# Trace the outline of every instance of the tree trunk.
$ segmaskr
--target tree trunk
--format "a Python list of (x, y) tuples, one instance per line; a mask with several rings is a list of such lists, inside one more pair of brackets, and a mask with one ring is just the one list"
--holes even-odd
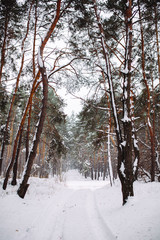
[(22, 127), (19, 139), (18, 148), (17, 146), (17, 151), (14, 163), (13, 170), (13, 176), (12, 180), (11, 185), (15, 186), (17, 183), (17, 176), (18, 162), (20, 150), (22, 141), (22, 137), (23, 129)]
[(153, 77), (151, 73), (152, 85), (152, 90), (153, 94), (152, 97), (153, 107), (152, 112), (153, 110), (152, 124), (153, 128), (152, 126), (152, 131), (151, 146), (151, 157), (152, 155), (151, 160), (151, 180), (152, 182), (155, 181), (155, 175), (156, 159), (156, 140), (155, 125), (155, 111), (156, 113), (155, 104), (155, 90), (154, 88)]
[(8, 166), (9, 160), (11, 157), (11, 153), (13, 141), (13, 137), (14, 125), (15, 115), (15, 111), (13, 111), (13, 115), (11, 119), (10, 129), (9, 144), (7, 148), (7, 150), (6, 163), (5, 161), (6, 166)]
[(103, 165), (104, 163), (103, 172), (103, 180), (105, 180), (107, 171), (107, 154), (106, 156), (107, 150), (107, 144), (108, 143), (104, 142), (103, 153), (103, 159), (104, 157)]
[[(142, 57), (141, 55), (142, 61), (142, 69), (143, 79), (147, 92), (147, 124), (150, 136), (151, 150), (151, 171), (150, 169), (151, 177), (151, 181), (154, 181), (155, 179), (155, 162), (156, 158), (155, 143), (155, 121), (154, 116), (156, 115), (153, 115), (153, 126), (152, 128), (151, 121), (150, 113), (151, 109), (151, 96), (149, 86), (146, 78), (145, 67), (145, 61), (144, 44), (144, 37), (142, 21), (140, 5), (139, 0), (138, 1), (138, 6), (140, 25), (141, 34), (141, 38), (142, 44), (141, 43)], [(158, 44), (157, 46), (157, 51), (159, 51)], [(154, 108), (153, 110), (154, 114), (155, 114)], [(153, 86), (152, 89), (153, 91)], [(155, 24), (156, 26), (156, 23)]]
[(26, 138), (26, 161), (27, 161), (29, 153), (29, 138), (30, 130), (31, 116), (32, 108), (31, 104), (29, 108), (28, 121), (27, 127)]
[(112, 110), (113, 114), (114, 122), (116, 133), (117, 140), (118, 160), (118, 174), (121, 182), (122, 188), (123, 202), (123, 206), (127, 201), (128, 197), (134, 195), (133, 188), (133, 184), (134, 178), (133, 174), (132, 151), (132, 126), (130, 112), (130, 101), (131, 79), (131, 64), (132, 42), (132, 0), (127, 0), (126, 5), (125, 21), (126, 25), (126, 37), (125, 58), (124, 75), (123, 98), (123, 128), (124, 140), (123, 140), (121, 128), (117, 112), (115, 98), (111, 73), (111, 66), (107, 46), (105, 43), (105, 36), (102, 24), (101, 23), (100, 17), (98, 14), (96, 0), (93, 0), (95, 13), (97, 20), (101, 36), (101, 43), (103, 54), (105, 61), (106, 65), (106, 69), (105, 74), (108, 80)]
[(1, 59), (0, 74), (0, 84), (1, 86), (2, 78), (2, 73), (5, 62), (5, 52), (6, 52), (5, 48), (7, 40), (8, 23), (9, 21), (8, 13), (6, 13), (5, 20), (5, 28), (4, 32), (5, 30), (4, 35), (4, 37), (2, 46), (1, 55)]
[(134, 105), (133, 94), (131, 97), (131, 114), (132, 130), (132, 138), (133, 142), (134, 156), (133, 171), (134, 176), (134, 180), (137, 180), (138, 176), (138, 172), (139, 164), (140, 156), (138, 143), (137, 139), (135, 126), (134, 123)]
[(2, 165), (4, 152), (6, 144), (7, 131), (9, 126), (10, 119), (13, 107), (15, 99), (19, 84), (20, 77), (22, 72), (24, 60), (24, 53), (23, 53), (21, 65), (17, 79), (16, 84), (15, 90), (11, 101), (10, 108), (8, 113), (8, 117), (7, 117), (5, 129), (3, 139), (1, 150), (0, 163), (0, 172), (1, 174), (1, 169)]
[(121, 146), (123, 149), (123, 159), (119, 170), (122, 172), (123, 176), (124, 177), (120, 178), (122, 185), (123, 199), (123, 203), (124, 205), (127, 201), (128, 197), (134, 195), (133, 190), (133, 186), (134, 178), (133, 174), (132, 153), (132, 132), (131, 111), (131, 99), (130, 95), (131, 91), (131, 75), (132, 43), (132, 2), (131, 0), (127, 0), (126, 7), (125, 19), (126, 29), (126, 36), (125, 57), (124, 74), (123, 95), (123, 120), (122, 118), (123, 124), (124, 140), (122, 144), (121, 142)]
[(40, 76), (40, 71), (38, 71), (36, 78), (33, 83), (32, 89), (30, 95), (29, 100), (28, 98), (28, 102), (25, 109), (21, 122), (19, 126), (19, 128), (17, 132), (17, 134), (15, 138), (13, 149), (12, 158), (8, 166), (5, 177), (3, 185), (3, 186), (4, 191), (7, 187), (7, 185), (11, 169), (12, 169), (14, 162), (17, 150), (18, 141), (19, 139), (21, 130), (25, 122), (25, 121), (29, 107), (32, 103), (32, 99), (34, 94), (34, 91), (36, 83)]
[(8, 129), (9, 124), (12, 111), (14, 103), (16, 96), (17, 91), (19, 86), (20, 78), (22, 73), (24, 62), (24, 58), (25, 54), (24, 49), (24, 44), (27, 38), (29, 32), (30, 16), (33, 3), (34, 2), (32, 2), (30, 7), (28, 19), (27, 25), (27, 29), (24, 39), (23, 39), (21, 48), (22, 52), (21, 66), (20, 67), (19, 72), (17, 77), (16, 84), (13, 96), (11, 101), (9, 110), (5, 128), (3, 139), (1, 150), (0, 161), (0, 173), (1, 175), (1, 170), (3, 159), (4, 152), (6, 144), (7, 129)]
[[(109, 115), (108, 124), (108, 141), (106, 150), (107, 148), (108, 150), (108, 170), (110, 179), (110, 183), (112, 187), (114, 181), (113, 176), (113, 171), (111, 157), (111, 133), (110, 135), (111, 131), (111, 108), (109, 98), (107, 91), (106, 84), (106, 79), (104, 75), (104, 72), (102, 72), (102, 75), (104, 83), (105, 96), (106, 96), (108, 108), (108, 117)], [(106, 173), (106, 162), (105, 164), (105, 175)], [(106, 130), (104, 129), (105, 132), (107, 132), (107, 128)]]
[[(8, 181), (10, 173), (11, 170), (13, 166), (16, 153), (18, 141), (19, 139), (21, 128), (23, 127), (27, 114), (29, 108), (32, 104), (32, 99), (35, 92), (35, 88), (38, 80), (40, 76), (40, 69), (39, 69), (33, 83), (32, 88), (27, 104), (18, 130), (14, 143), (12, 158), (6, 172), (6, 174), (3, 185), (3, 189), (5, 190), (7, 186)], [(60, 14), (61, 0), (57, 0), (57, 4), (56, 13), (55, 17), (44, 39), (41, 45), (41, 56), (43, 56), (43, 51), (46, 44), (52, 33), (55, 28), (60, 16)]]
[(41, 115), (39, 121), (38, 127), (37, 128), (37, 132), (35, 133), (35, 137), (33, 142), (33, 146), (31, 151), (28, 157), (22, 182), (17, 192), (20, 197), (23, 199), (29, 186), (28, 181), (31, 171), (34, 159), (35, 159), (38, 145), (40, 140), (40, 137), (42, 132), (43, 126), (45, 119), (46, 111), (47, 107), (48, 91), (48, 80), (45, 67), (41, 67), (40, 65), (40, 71), (42, 75), (43, 87), (43, 98), (42, 102), (43, 106), (42, 105)]
[(35, 53), (36, 41), (37, 27), (37, 23), (38, 19), (37, 14), (37, 0), (36, 0), (35, 7), (35, 18), (34, 29), (34, 33), (33, 48), (33, 55), (32, 59), (33, 69), (33, 78), (35, 79), (36, 74), (36, 70), (35, 57)]
[(155, 21), (155, 27), (156, 39), (157, 53), (158, 67), (158, 71), (159, 81), (159, 85), (160, 83), (160, 59), (159, 44), (158, 29), (158, 9), (156, 0), (154, 0), (154, 7)]

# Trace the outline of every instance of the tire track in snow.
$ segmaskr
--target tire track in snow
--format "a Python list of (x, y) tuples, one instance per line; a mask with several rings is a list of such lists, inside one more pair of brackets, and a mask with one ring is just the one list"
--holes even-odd
[(67, 188), (61, 190), (57, 193), (48, 201), (46, 206), (39, 212), (27, 230), (25, 236), (22, 240), (36, 240), (34, 239), (43, 240), (92, 240), (114, 240), (116, 239), (113, 235), (105, 222), (104, 217), (100, 214), (96, 200), (95, 192), (88, 189), (77, 189), (75, 190)]
[[(74, 190), (69, 190), (70, 194), (68, 195), (67, 191), (65, 197), (66, 198), (61, 199), (61, 203), (57, 211), (56, 216), (54, 216), (54, 224), (52, 221), (51, 225), (51, 229), (49, 233), (48, 232), (48, 237), (46, 237), (45, 240), (64, 240), (64, 225), (66, 217), (66, 213), (68, 208), (72, 208), (72, 206), (68, 206), (68, 201), (70, 204), (70, 198), (71, 200), (74, 195)], [(44, 240), (44, 238), (42, 239), (43, 240)], [(55, 212), (54, 213), (55, 215)]]
[(86, 206), (86, 210), (88, 213), (88, 215), (90, 226), (93, 229), (94, 235), (95, 240), (97, 239), (104, 240), (115, 240), (116, 238), (111, 231), (105, 222), (99, 211), (96, 201), (95, 195), (93, 191), (89, 191), (88, 194), (87, 202)]
[(65, 204), (68, 198), (70, 198), (73, 193), (73, 190), (69, 190), (67, 189), (65, 193), (65, 199), (64, 196), (64, 191), (63, 189), (63, 194), (61, 196), (61, 191), (50, 199), (48, 203), (39, 213), (32, 222), (26, 231), (24, 235), (23, 240), (36, 240), (34, 239), (43, 240), (61, 240), (62, 238), (63, 232), (64, 212)]
[(66, 208), (65, 219), (63, 229), (63, 240), (85, 240), (85, 239), (89, 240), (93, 240), (94, 238), (92, 231), (88, 222), (88, 218), (85, 206), (88, 196), (88, 190), (83, 190), (85, 189), (81, 190), (75, 190), (74, 194), (72, 196), (66, 204)]
[(94, 192), (88, 189), (85, 189), (81, 190), (76, 190), (72, 196), (66, 204), (65, 211), (65, 219), (63, 229), (63, 240), (98, 240), (96, 239), (105, 240), (114, 240), (116, 239), (104, 221), (99, 212), (94, 194)]

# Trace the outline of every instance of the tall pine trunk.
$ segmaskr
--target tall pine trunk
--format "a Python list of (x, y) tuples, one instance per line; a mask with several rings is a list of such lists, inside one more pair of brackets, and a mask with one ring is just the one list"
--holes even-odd
[[(16, 82), (16, 84), (14, 92), (10, 105), (6, 122), (4, 134), (2, 144), (0, 156), (0, 172), (1, 174), (1, 170), (3, 159), (4, 153), (6, 145), (7, 132), (9, 125), (11, 115), (15, 100), (19, 85), (20, 79), (22, 73), (24, 62), (25, 51), (24, 50), (24, 45), (28, 35), (29, 31), (30, 19), (31, 11), (33, 3), (33, 0), (30, 6), (28, 18), (27, 27), (26, 33), (23, 39), (21, 48), (22, 52), (21, 66), (20, 67)], [(1, 67), (2, 67), (2, 63), (1, 63)], [(2, 61), (4, 59), (0, 60)]]
[(18, 162), (20, 151), (22, 140), (23, 129), (22, 127), (21, 131), (18, 144), (17, 151), (14, 164), (13, 169), (13, 175), (11, 183), (11, 185), (15, 186), (17, 183), (17, 176), (18, 166)]
[[(18, 142), (20, 135), (21, 130), (25, 122), (26, 118), (29, 108), (32, 104), (33, 95), (34, 95), (36, 87), (37, 82), (40, 77), (41, 71), (39, 70), (43, 67), (41, 67), (38, 71), (34, 80), (33, 83), (30, 95), (24, 111), (23, 118), (22, 116), (21, 122), (18, 129), (17, 134), (15, 138), (13, 150), (12, 158), (8, 166), (5, 177), (3, 185), (3, 187), (4, 191), (7, 187), (8, 180), (9, 178), (10, 172), (13, 166), (16, 154)], [(62, 0), (57, 0), (56, 14), (54, 19), (50, 26), (50, 27), (47, 32), (45, 37), (41, 45), (41, 56), (43, 56), (43, 51), (51, 35), (55, 28), (60, 17), (61, 1)]]
[(123, 126), (124, 139), (121, 145), (123, 149), (123, 159), (118, 170), (118, 171), (122, 186), (123, 198), (123, 203), (124, 205), (127, 201), (128, 197), (134, 195), (133, 188), (134, 176), (133, 178), (132, 149), (132, 132), (131, 111), (131, 95), (130, 97), (131, 89), (131, 78), (132, 46), (132, 0), (127, 0), (126, 5), (125, 19), (126, 31), (125, 55), (125, 61), (123, 75), (124, 73), (123, 94), (123, 120), (122, 118)]
[(34, 160), (36, 156), (37, 149), (40, 139), (41, 134), (43, 129), (47, 107), (48, 93), (48, 80), (45, 67), (41, 67), (40, 65), (40, 71), (42, 76), (43, 86), (43, 93), (42, 108), (40, 117), (39, 122), (37, 128), (37, 132), (35, 133), (35, 137), (33, 142), (33, 146), (28, 157), (27, 163), (26, 163), (24, 175), (22, 181), (19, 188), (17, 192), (20, 197), (23, 198), (24, 198), (25, 195), (29, 185), (28, 183), (28, 179), (29, 179), (33, 163)]
[(155, 28), (156, 39), (157, 53), (158, 68), (159, 83), (160, 85), (160, 57), (159, 44), (158, 29), (158, 11), (157, 2), (159, 1), (154, 0), (154, 16), (155, 14), (154, 18)]
[(8, 28), (9, 18), (8, 14), (6, 11), (5, 20), (4, 33), (4, 37), (2, 46), (1, 55), (0, 71), (0, 86), (2, 82), (2, 76), (3, 68), (5, 64), (5, 55), (6, 51), (7, 35)]
[[(153, 127), (151, 123), (151, 118), (150, 114), (151, 110), (151, 95), (149, 86), (146, 78), (145, 61), (144, 41), (144, 33), (143, 29), (141, 11), (140, 4), (139, 0), (138, 1), (139, 21), (140, 25), (141, 37), (141, 51), (142, 68), (143, 80), (146, 88), (147, 96), (147, 124), (149, 132), (150, 137), (151, 149), (151, 167), (150, 171), (151, 177), (151, 181), (155, 181), (155, 168), (156, 156), (155, 141), (156, 143), (155, 134), (155, 109), (153, 109), (153, 113), (154, 112), (152, 121), (153, 123)], [(158, 64), (159, 66), (159, 61)], [(153, 86), (152, 89), (153, 91)], [(154, 90), (153, 93), (154, 95)], [(153, 105), (154, 107), (154, 104)]]
[[(123, 202), (123, 206), (127, 201), (129, 196), (134, 196), (133, 185), (134, 179), (135, 179), (133, 171), (135, 169), (139, 166), (133, 161), (132, 156), (133, 155), (132, 150), (136, 139), (132, 137), (132, 126), (130, 110), (131, 104), (130, 100), (131, 82), (131, 64), (132, 42), (132, 0), (126, 0), (126, 11), (125, 15), (126, 31), (126, 36), (125, 59), (124, 74), (123, 97), (123, 120), (122, 118), (123, 126), (123, 136), (122, 133), (122, 127), (120, 124), (117, 111), (116, 105), (115, 94), (114, 90), (113, 85), (111, 70), (111, 65), (109, 56), (107, 46), (105, 42), (105, 36), (102, 24), (101, 23), (100, 17), (98, 14), (96, 0), (93, 0), (95, 13), (97, 20), (101, 36), (101, 42), (102, 50), (106, 65), (105, 72), (105, 76), (108, 80), (109, 89), (110, 93), (110, 98), (113, 115), (116, 134), (117, 139), (118, 161), (118, 174), (121, 182), (122, 190)], [(135, 150), (135, 145), (133, 149)], [(136, 149), (138, 152), (138, 147)]]

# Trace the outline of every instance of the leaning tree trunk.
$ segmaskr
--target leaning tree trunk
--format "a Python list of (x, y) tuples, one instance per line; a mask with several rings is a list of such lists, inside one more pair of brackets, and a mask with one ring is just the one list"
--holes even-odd
[(10, 176), (10, 172), (13, 166), (17, 150), (18, 143), (21, 131), (22, 127), (23, 128), (27, 114), (29, 107), (32, 103), (32, 99), (34, 94), (35, 88), (36, 83), (40, 76), (40, 72), (39, 70), (33, 83), (33, 84), (29, 99), (28, 100), (23, 116), (21, 120), (21, 122), (18, 129), (14, 142), (12, 157), (11, 161), (10, 162), (6, 171), (5, 177), (3, 185), (3, 189), (6, 190), (8, 182), (9, 176)]
[(25, 195), (29, 185), (28, 183), (28, 179), (29, 179), (33, 163), (34, 160), (36, 156), (37, 149), (40, 139), (45, 119), (46, 111), (47, 107), (48, 93), (48, 80), (45, 67), (40, 66), (40, 71), (42, 76), (43, 86), (43, 93), (42, 108), (40, 117), (37, 129), (37, 133), (36, 131), (35, 136), (33, 143), (33, 146), (28, 157), (22, 182), (17, 192), (20, 197), (23, 198), (24, 198)]
[[(37, 73), (33, 83), (31, 92), (25, 109), (24, 112), (21, 122), (18, 129), (17, 134), (15, 138), (13, 150), (12, 158), (8, 166), (5, 177), (3, 185), (3, 187), (4, 191), (7, 187), (9, 177), (11, 169), (12, 169), (14, 163), (17, 147), (20, 134), (21, 129), (23, 126), (25, 122), (26, 117), (28, 112), (29, 107), (32, 105), (32, 99), (35, 92), (35, 88), (38, 80), (40, 76), (40, 68)], [(55, 18), (54, 19), (50, 26), (50, 27), (41, 45), (41, 57), (43, 52), (43, 51), (51, 35), (55, 28), (60, 17), (61, 1), (62, 0), (57, 0), (57, 5)]]
[(17, 177), (18, 163), (19, 156), (21, 147), (22, 139), (23, 132), (23, 128), (22, 127), (21, 131), (18, 144), (17, 151), (14, 164), (13, 169), (13, 175), (11, 183), (11, 185), (15, 186), (17, 183)]
[[(19, 85), (20, 79), (22, 72), (24, 64), (24, 59), (25, 55), (24, 46), (26, 40), (29, 32), (30, 19), (31, 11), (33, 3), (33, 0), (30, 7), (28, 18), (27, 27), (26, 33), (23, 39), (21, 48), (22, 52), (21, 66), (20, 67), (16, 82), (16, 86), (15, 87), (13, 96), (10, 104), (10, 108), (9, 109), (7, 118), (5, 128), (3, 139), (1, 150), (0, 157), (0, 173), (1, 175), (1, 171), (3, 159), (6, 143), (7, 133), (10, 121), (10, 119), (11, 115), (15, 100)], [(0, 73), (2, 70), (2, 62), (1, 65), (1, 69)], [(3, 58), (1, 61), (3, 60), (4, 62)], [(0, 77), (1, 79), (1, 75)], [(4, 56), (3, 57), (4, 59)]]

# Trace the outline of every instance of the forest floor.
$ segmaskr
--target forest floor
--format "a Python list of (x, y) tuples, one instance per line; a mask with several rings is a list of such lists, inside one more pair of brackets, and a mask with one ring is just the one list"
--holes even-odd
[(63, 176), (63, 182), (60, 183), (58, 178), (45, 179), (31, 178), (29, 189), (24, 200), (19, 198), (16, 193), (17, 187), (8, 186), (7, 191), (0, 190), (0, 239), (3, 240), (111, 240), (115, 239), (122, 240), (160, 240), (160, 183), (147, 183), (137, 182), (134, 184), (135, 192), (135, 197), (130, 198), (126, 205), (122, 207), (122, 198), (119, 180), (111, 188), (108, 181), (92, 181), (83, 177), (75, 170), (71, 170)]

